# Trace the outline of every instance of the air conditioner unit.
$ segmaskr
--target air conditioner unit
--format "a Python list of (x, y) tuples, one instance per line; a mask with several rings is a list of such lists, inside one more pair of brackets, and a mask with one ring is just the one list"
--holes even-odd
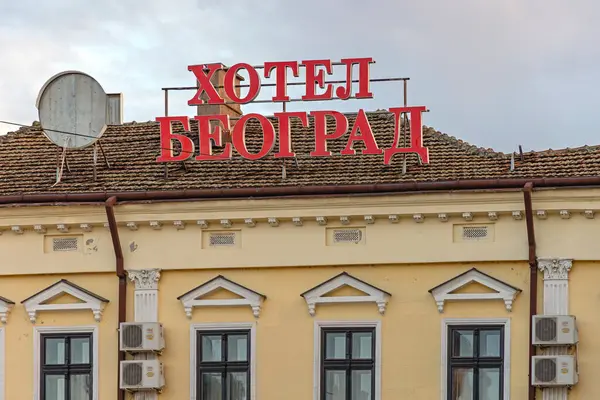
[(150, 322), (134, 323), (129, 322), (120, 324), (120, 351), (137, 352), (159, 352), (163, 350), (165, 346), (162, 323), (154, 322)]
[(576, 320), (574, 316), (566, 315), (534, 315), (532, 319), (533, 328), (532, 333), (532, 344), (540, 346), (572, 345), (578, 343), (578, 334), (576, 324)]
[(559, 355), (555, 356), (532, 356), (532, 385), (544, 387), (555, 386), (568, 386), (575, 385), (578, 381), (578, 374), (576, 370), (576, 361), (574, 356), (566, 355)]
[(147, 390), (160, 390), (165, 386), (163, 367), (162, 363), (157, 360), (128, 360), (126, 361), (121, 361), (120, 378), (120, 388), (122, 389), (134, 391)]

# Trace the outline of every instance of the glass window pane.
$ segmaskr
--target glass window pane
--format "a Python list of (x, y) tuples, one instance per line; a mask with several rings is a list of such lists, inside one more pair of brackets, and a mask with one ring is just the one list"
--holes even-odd
[(452, 357), (473, 357), (474, 355), (473, 347), (474, 343), (474, 335), (472, 330), (457, 330), (453, 332), (453, 341)]
[(221, 336), (216, 336), (202, 335), (202, 361), (207, 361), (211, 362), (215, 361), (219, 362), (222, 361), (221, 351), (222, 347), (221, 348), (222, 343)]
[(325, 373), (325, 400), (348, 400), (346, 397), (346, 375), (345, 371), (333, 370), (327, 370)]
[(470, 368), (453, 368), (452, 373), (452, 389), (451, 400), (473, 400), (473, 370)]
[(247, 350), (248, 346), (247, 339), (247, 335), (228, 335), (227, 347), (228, 347), (227, 353), (228, 361), (247, 361)]
[(351, 374), (351, 378), (352, 380), (351, 385), (352, 389), (351, 398), (353, 400), (372, 400), (372, 372), (369, 370), (353, 370)]
[(352, 359), (372, 359), (372, 332), (356, 332), (352, 334)]
[(500, 400), (500, 368), (480, 368), (479, 371), (479, 400)]
[(90, 338), (72, 338), (70, 342), (70, 364), (90, 364)]
[(247, 377), (247, 372), (229, 372), (227, 378), (227, 400), (248, 400), (249, 396), (248, 394)]
[(44, 396), (44, 400), (66, 400), (66, 389), (65, 385), (66, 381), (65, 376), (61, 375), (46, 375), (45, 378)]
[(500, 357), (500, 339), (501, 335), (499, 330), (480, 330), (479, 351), (479, 355), (482, 357)]
[(50, 365), (60, 365), (65, 364), (65, 338), (45, 338), (45, 364)]
[(346, 334), (343, 332), (331, 332), (326, 334), (326, 359), (346, 359)]
[(222, 377), (221, 373), (202, 373), (202, 399), (213, 400), (222, 400)]
[(91, 378), (89, 374), (80, 374), (76, 375), (70, 375), (70, 399), (75, 400), (87, 400), (91, 399)]

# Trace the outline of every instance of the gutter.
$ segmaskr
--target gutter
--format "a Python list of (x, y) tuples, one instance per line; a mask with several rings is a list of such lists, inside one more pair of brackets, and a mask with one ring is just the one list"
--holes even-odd
[[(113, 196), (106, 200), (105, 205), (106, 213), (111, 237), (114, 249), (116, 262), (116, 273), (119, 282), (118, 289), (118, 324), (117, 331), (119, 331), (120, 323), (126, 321), (126, 300), (127, 302), (126, 291), (127, 287), (126, 274), (124, 268), (124, 259), (117, 226), (114, 210), (114, 206), (117, 202), (117, 198)], [(120, 381), (120, 369), (121, 363), (125, 358), (125, 353), (118, 350), (117, 383), (117, 387), (119, 389)], [(125, 396), (125, 391), (118, 389), (117, 400), (124, 400)]]
[[(529, 317), (529, 340), (531, 341), (533, 330), (533, 317), (537, 312), (537, 289), (538, 263), (536, 253), (536, 247), (534, 227), (533, 216), (532, 197), (533, 183), (529, 182), (524, 185), (523, 191), (524, 197), (525, 213), (529, 253), (528, 260), (530, 271), (530, 286), (529, 291), (530, 297), (529, 302), (530, 306)], [(535, 354), (535, 346), (530, 343), (529, 352), (529, 389), (528, 400), (535, 400), (536, 396), (536, 389), (532, 384), (531, 374), (532, 372), (532, 358)]]
[(540, 187), (561, 187), (600, 186), (600, 177), (545, 178), (528, 179), (524, 178), (459, 180), (424, 182), (409, 182), (382, 184), (343, 185), (299, 186), (279, 186), (256, 188), (204, 189), (149, 191), (65, 193), (29, 194), (0, 196), (0, 204), (21, 203), (91, 202), (104, 202), (115, 196), (121, 201), (142, 201), (184, 199), (243, 198), (255, 197), (260, 198), (286, 196), (309, 195), (363, 194), (452, 190), (516, 189), (521, 189), (528, 183)]

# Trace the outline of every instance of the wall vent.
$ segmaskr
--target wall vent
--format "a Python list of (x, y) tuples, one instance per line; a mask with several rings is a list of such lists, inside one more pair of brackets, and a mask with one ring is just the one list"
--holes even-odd
[(65, 252), (78, 251), (78, 237), (53, 237), (52, 240), (52, 252)]
[(469, 242), (473, 243), (482, 242), (494, 241), (494, 233), (495, 224), (492, 223), (488, 224), (457, 224), (453, 226), (453, 242)]
[(331, 246), (344, 245), (349, 245), (364, 244), (365, 240), (365, 227), (350, 227), (348, 228), (327, 228), (327, 245)]
[(236, 232), (211, 232), (209, 238), (209, 247), (236, 246)]
[(488, 226), (463, 226), (462, 232), (463, 240), (477, 240), (486, 239), (488, 236)]

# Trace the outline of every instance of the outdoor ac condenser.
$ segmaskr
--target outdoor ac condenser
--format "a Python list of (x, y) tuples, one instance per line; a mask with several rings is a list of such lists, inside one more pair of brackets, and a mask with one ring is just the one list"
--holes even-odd
[(120, 350), (130, 352), (159, 352), (163, 350), (165, 346), (162, 323), (154, 322), (143, 322), (137, 323), (128, 322), (120, 324)]

